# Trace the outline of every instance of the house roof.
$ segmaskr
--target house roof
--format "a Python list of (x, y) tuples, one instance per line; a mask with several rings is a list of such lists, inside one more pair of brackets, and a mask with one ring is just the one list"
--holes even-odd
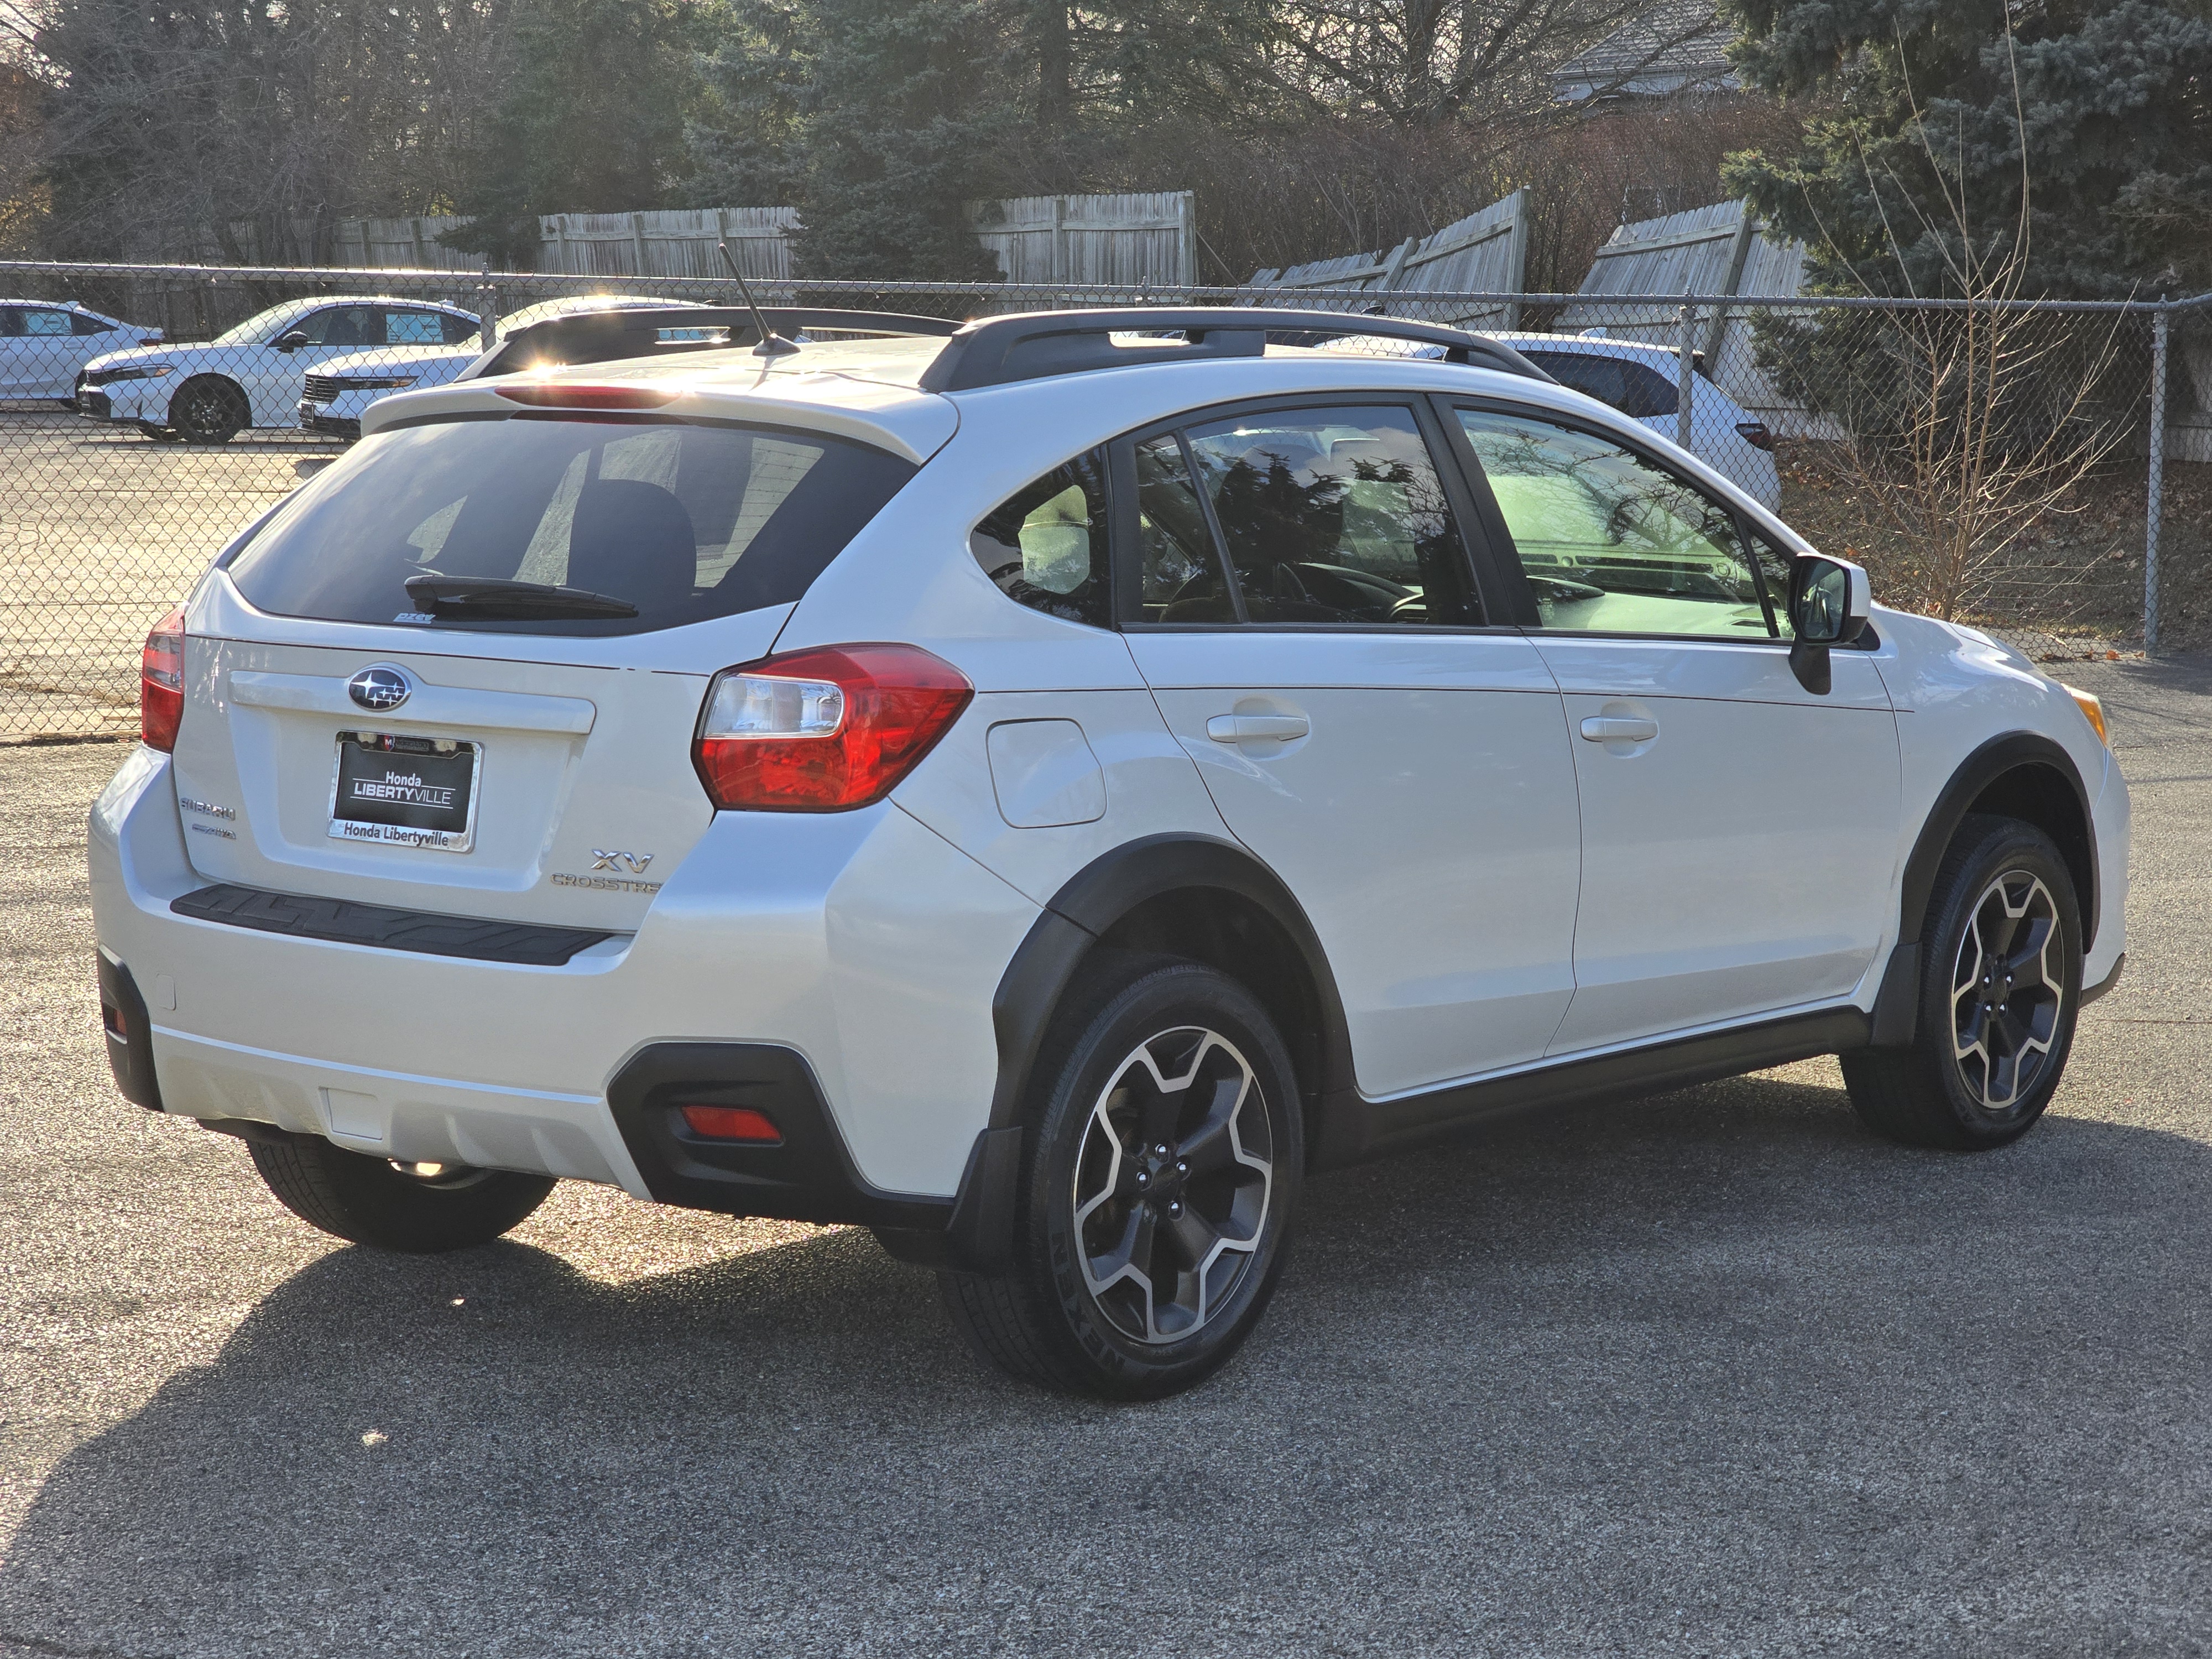
[(1589, 96), (1596, 88), (1617, 84), (1622, 91), (1668, 91), (1734, 83), (1726, 51), (1734, 36), (1733, 26), (1720, 18), (1711, 0), (1655, 0), (1654, 3), (1553, 73), (1563, 96)]

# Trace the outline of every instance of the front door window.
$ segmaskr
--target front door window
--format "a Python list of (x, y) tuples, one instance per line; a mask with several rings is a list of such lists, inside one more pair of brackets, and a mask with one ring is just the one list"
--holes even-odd
[(1457, 413), (1533, 589), (1542, 628), (1579, 633), (1771, 638), (1777, 629), (1731, 512), (1686, 481), (1608, 437), (1529, 416), (1464, 408)]

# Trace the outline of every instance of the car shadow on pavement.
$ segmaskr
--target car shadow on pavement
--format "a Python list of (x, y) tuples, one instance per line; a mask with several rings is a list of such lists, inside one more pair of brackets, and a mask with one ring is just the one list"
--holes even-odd
[(2198, 1317), (2212, 1270), (2201, 1218), (2212, 1166), (2192, 1139), (2058, 1116), (2014, 1149), (1970, 1158), (1890, 1148), (1861, 1131), (1827, 1070), (1809, 1066), (1506, 1128), (1480, 1142), (1315, 1179), (1292, 1265), (1255, 1340), (1221, 1377), (1181, 1400), (1122, 1408), (1040, 1395), (985, 1372), (959, 1346), (929, 1279), (848, 1231), (626, 1284), (594, 1282), (544, 1250), (510, 1243), (439, 1260), (333, 1250), (263, 1298), (210, 1364), (172, 1377), (142, 1411), (59, 1462), (0, 1565), (0, 1654), (555, 1654), (1741, 1650), (2092, 1651), (2203, 1634), (2212, 1420)]

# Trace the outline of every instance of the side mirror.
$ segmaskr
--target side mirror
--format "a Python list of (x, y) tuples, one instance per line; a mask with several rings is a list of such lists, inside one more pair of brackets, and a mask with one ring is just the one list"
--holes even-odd
[(311, 345), (313, 342), (304, 331), (294, 330), (281, 336), (273, 343), (275, 349), (288, 355), (304, 346)]
[(1815, 696), (1827, 696), (1832, 684), (1829, 647), (1851, 643), (1868, 626), (1871, 605), (1870, 581), (1863, 567), (1814, 555), (1794, 561), (1788, 610), (1795, 637), (1790, 652), (1791, 668), (1802, 686)]

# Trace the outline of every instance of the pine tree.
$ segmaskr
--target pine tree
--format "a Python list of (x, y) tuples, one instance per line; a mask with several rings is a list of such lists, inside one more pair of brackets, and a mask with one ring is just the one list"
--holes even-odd
[(1985, 260), (2015, 250), (2023, 191), (2031, 204), (2023, 293), (2100, 298), (2212, 288), (2212, 25), (2203, 0), (2073, 0), (2011, 11), (2015, 33), (2007, 34), (2005, 0), (1731, 0), (1746, 33), (1738, 63), (1753, 84), (1781, 95), (1826, 97), (1838, 112), (1813, 123), (1796, 155), (1735, 157), (1725, 176), (1783, 233), (1808, 241), (1816, 288), (1832, 292), (1950, 294), (1962, 239)]
[(966, 204), (976, 192), (985, 154), (1011, 117), (1011, 102), (989, 46), (997, 38), (977, 0), (816, 0), (823, 27), (795, 261), (802, 274), (834, 276), (988, 281), (1000, 273), (967, 225)]
[(678, 0), (526, 0), (515, 16), (512, 48), (515, 60), (459, 208), (472, 222), (442, 234), (441, 241), (527, 265), (538, 248), (539, 214), (633, 210), (659, 205), (684, 164), (684, 113), (694, 85), (688, 14)]

